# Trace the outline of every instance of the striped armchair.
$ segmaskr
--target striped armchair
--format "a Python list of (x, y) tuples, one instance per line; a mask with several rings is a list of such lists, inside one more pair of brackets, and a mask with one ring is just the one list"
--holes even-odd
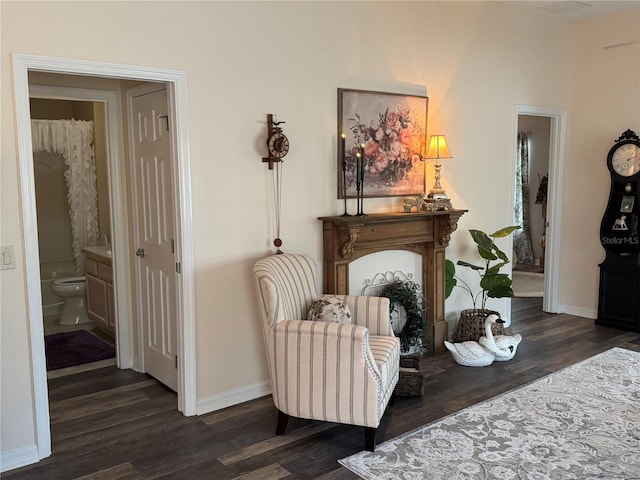
[(260, 260), (254, 265), (254, 274), (269, 366), (274, 404), (279, 411), (276, 435), (284, 433), (289, 416), (363, 426), (365, 427), (365, 448), (374, 452), (376, 430), (398, 381), (400, 345), (392, 330), (389, 318), (389, 302), (388, 298), (361, 296), (335, 295), (347, 304), (352, 315), (352, 324), (345, 324), (306, 320), (309, 307), (319, 296), (316, 286), (316, 264), (309, 256), (294, 254), (279, 254)]

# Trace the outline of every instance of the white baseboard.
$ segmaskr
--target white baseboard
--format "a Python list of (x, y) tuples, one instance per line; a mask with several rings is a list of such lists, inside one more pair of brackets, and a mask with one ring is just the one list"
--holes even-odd
[(268, 395), (272, 393), (270, 380), (233, 390), (217, 395), (205, 400), (197, 401), (196, 415), (208, 413), (241, 403)]
[(565, 313), (573, 315), (590, 319), (597, 319), (597, 311), (595, 310), (579, 307), (567, 305), (560, 305), (557, 313)]
[(4, 472), (38, 462), (40, 460), (38, 456), (38, 448), (34, 445), (28, 446), (5, 452), (0, 452), (0, 472)]

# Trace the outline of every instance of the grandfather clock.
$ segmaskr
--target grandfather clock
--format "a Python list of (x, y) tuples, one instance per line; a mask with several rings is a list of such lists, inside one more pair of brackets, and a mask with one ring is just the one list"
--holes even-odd
[(600, 230), (600, 240), (606, 253), (606, 258), (600, 265), (599, 303), (596, 324), (636, 331), (640, 331), (640, 234), (639, 230), (640, 212), (640, 138), (631, 130), (626, 130), (616, 141), (608, 153), (607, 164), (611, 178), (611, 186), (608, 204), (603, 217)]

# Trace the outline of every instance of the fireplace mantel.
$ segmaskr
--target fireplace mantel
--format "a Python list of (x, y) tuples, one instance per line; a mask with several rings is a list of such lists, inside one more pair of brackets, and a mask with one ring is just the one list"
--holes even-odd
[(341, 216), (319, 217), (323, 224), (324, 291), (339, 294), (347, 294), (349, 283), (349, 264), (360, 257), (374, 253), (390, 250), (409, 250), (422, 256), (422, 283), (427, 304), (425, 340), (431, 352), (438, 352), (444, 349), (443, 342), (447, 339), (448, 329), (444, 311), (445, 275), (445, 249), (450, 240), (450, 235), (456, 230), (458, 219), (468, 210), (450, 210), (433, 212), (372, 214), (364, 216)]

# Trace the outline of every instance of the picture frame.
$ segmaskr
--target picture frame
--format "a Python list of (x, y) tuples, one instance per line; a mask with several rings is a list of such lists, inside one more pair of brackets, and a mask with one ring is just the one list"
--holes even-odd
[[(428, 102), (427, 96), (338, 88), (338, 127), (337, 190), (339, 199), (357, 197), (357, 169), (362, 166), (362, 198), (417, 195), (425, 193), (425, 170), (422, 158), (426, 145)], [(359, 164), (357, 154), (360, 152), (364, 159), (363, 164)]]
[(620, 212), (632, 212), (635, 200), (635, 197), (631, 195), (629, 196), (626, 195), (622, 197)]

